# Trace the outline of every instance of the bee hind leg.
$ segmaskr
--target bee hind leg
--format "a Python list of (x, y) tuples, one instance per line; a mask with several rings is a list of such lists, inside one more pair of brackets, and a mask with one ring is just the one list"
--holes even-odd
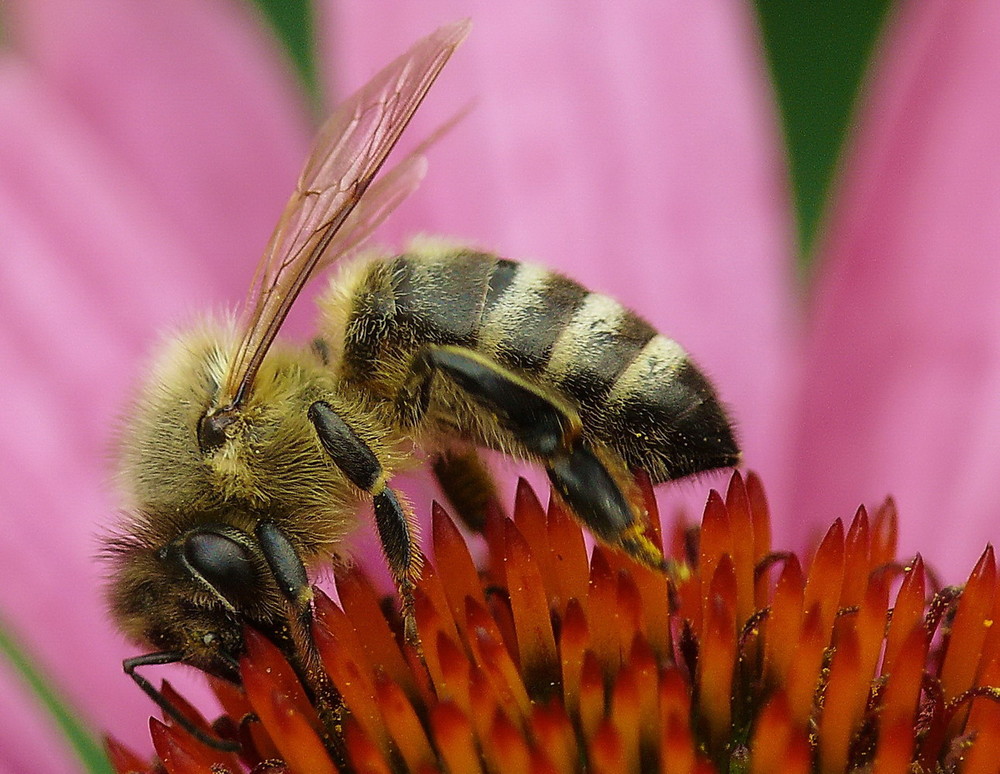
[(623, 463), (608, 449), (590, 447), (578, 439), (569, 449), (556, 455), (546, 463), (546, 471), (555, 490), (580, 520), (599, 538), (605, 542), (619, 547), (639, 562), (661, 571), (667, 571), (667, 564), (661, 553), (644, 533), (646, 518), (636, 519), (634, 503), (639, 501), (637, 489)]
[[(447, 378), (469, 398), (485, 409), (531, 454), (542, 462), (557, 493), (579, 520), (604, 542), (620, 548), (640, 562), (660, 570), (665, 569), (664, 559), (653, 543), (645, 537), (646, 515), (632, 478), (620, 456), (609, 448), (584, 439), (582, 422), (577, 411), (556, 394), (532, 383), (476, 352), (458, 346), (428, 346), (416, 357), (414, 373), (425, 374), (435, 371)], [(427, 400), (427, 385), (416, 384), (417, 391)]]
[(310, 407), (308, 415), (316, 430), (320, 441), (334, 462), (354, 485), (371, 495), (377, 531), (384, 554), (400, 594), (405, 640), (419, 648), (414, 611), (414, 589), (422, 568), (422, 557), (417, 544), (417, 529), (408, 501), (386, 484), (384, 469), (376, 456), (369, 447), (330, 405), (322, 401), (318, 401)]

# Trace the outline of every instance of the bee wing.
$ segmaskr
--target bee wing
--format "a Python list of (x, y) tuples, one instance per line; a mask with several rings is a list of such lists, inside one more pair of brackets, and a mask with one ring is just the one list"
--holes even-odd
[(352, 211), (318, 262), (315, 272), (323, 271), (338, 259), (351, 253), (363, 243), (396, 207), (418, 188), (427, 170), (426, 151), (463, 119), (471, 110), (471, 104), (463, 108), (426, 138), (392, 169), (378, 177), (370, 186), (364, 197), (363, 204)]
[(423, 155), (410, 155), (372, 183), (364, 197), (363, 204), (353, 210), (322, 255), (316, 267), (317, 272), (324, 270), (342, 257), (351, 253), (365, 241), (393, 210), (419, 186), (427, 170), (427, 161)]
[[(294, 191), (280, 218), (255, 273), (247, 305), (250, 312), (239, 347), (229, 369), (224, 389), (231, 405), (239, 404), (251, 388), (259, 366), (299, 292), (322, 260), (327, 266), (355, 245), (392, 209), (385, 206), (412, 190), (418, 163), (408, 160), (394, 183), (375, 198), (372, 216), (361, 214), (347, 222), (435, 79), (470, 28), (468, 20), (441, 27), (383, 69), (339, 107), (323, 126)], [(351, 237), (356, 228), (364, 232), (360, 237)]]

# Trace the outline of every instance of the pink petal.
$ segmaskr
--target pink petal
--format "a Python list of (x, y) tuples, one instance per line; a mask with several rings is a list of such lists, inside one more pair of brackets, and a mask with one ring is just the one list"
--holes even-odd
[(9, 3), (10, 34), (16, 49), (38, 68), (41, 76), (141, 182), (184, 236), (189, 247), (211, 265), (218, 298), (242, 299), (246, 283), (242, 268), (257, 259), (294, 181), (311, 135), (292, 74), (274, 39), (249, 15), (247, 3), (218, 0), (174, 0), (169, 3), (136, 3), (125, 0), (19, 0)]
[[(99, 531), (109, 528), (116, 506), (107, 486), (109, 440), (149, 334), (139, 336), (144, 320), (164, 320), (177, 311), (175, 299), (206, 283), (207, 273), (135, 184), (64, 106), (50, 95), (32, 71), (8, 56), (0, 62), (0, 221), (5, 258), (0, 261), (0, 296), (7, 325), (0, 329), (0, 359), (4, 373), (1, 399), (10, 409), (0, 432), (0, 447), (7, 462), (0, 498), (0, 563), (7, 578), (0, 588), (3, 617), (22, 637), (29, 650), (83, 712), (97, 724), (136, 742), (145, 736), (143, 725), (133, 721), (150, 707), (120, 672), (120, 660), (127, 652), (107, 618), (101, 594), (103, 568), (95, 562)], [(14, 749), (22, 738), (22, 723), (35, 724), (11, 691), (0, 690), (0, 749)], [(142, 256), (145, 266), (129, 263), (124, 271), (121, 257)]]
[[(791, 308), (791, 227), (775, 118), (758, 48), (758, 32), (749, 8), (729, 2), (620, 2), (612, 5), (440, 2), (402, 4), (381, 1), (331, 6), (323, 28), (331, 30), (327, 52), (343, 92), (355, 87), (417, 35), (449, 20), (471, 15), (474, 28), (417, 116), (412, 136), (421, 137), (471, 99), (475, 110), (431, 152), (428, 180), (410, 203), (391, 219), (385, 234), (399, 245), (407, 235), (422, 232), (445, 234), (517, 258), (537, 260), (563, 270), (591, 287), (621, 298), (689, 349), (714, 379), (737, 420), (749, 464), (774, 482), (781, 474), (781, 431), (794, 330)], [(688, 486), (703, 498), (707, 489)]]
[(818, 525), (851, 513), (860, 501), (875, 503), (890, 492), (900, 504), (903, 556), (920, 551), (953, 582), (963, 578), (987, 542), (1000, 537), (997, 439), (1000, 435), (1000, 159), (1000, 60), (996, 43), (1000, 30), (1000, 7), (989, 3), (954, 3), (944, 1), (904, 4), (889, 33), (874, 86), (868, 97), (823, 254), (799, 417), (795, 511)]
[[(6, 324), (0, 329), (0, 400), (10, 409), (0, 429), (0, 448), (7, 463), (0, 486), (0, 566), (5, 567), (0, 599), (4, 617), (92, 723), (141, 749), (149, 746), (144, 719), (154, 708), (121, 672), (120, 659), (136, 651), (113, 630), (101, 598), (103, 568), (95, 560), (101, 532), (113, 525), (117, 505), (109, 486), (107, 453), (117, 418), (149, 348), (165, 327), (225, 302), (231, 306), (243, 299), (249, 275), (304, 157), (308, 131), (289, 76), (275, 65), (275, 45), (237, 3), (195, 2), (145, 6), (106, 0), (96, 3), (10, 3), (4, 8), (19, 50), (0, 59), (0, 303)], [(37, 738), (56, 736), (5, 671), (0, 679), (0, 761), (34, 761), (30, 771), (67, 771), (66, 755), (50, 741), (36, 761)]]

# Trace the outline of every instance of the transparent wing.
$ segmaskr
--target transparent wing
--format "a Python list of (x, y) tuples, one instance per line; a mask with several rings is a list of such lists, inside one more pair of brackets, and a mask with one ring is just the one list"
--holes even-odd
[(292, 195), (281, 216), (256, 271), (247, 304), (249, 313), (241, 342), (226, 379), (224, 400), (235, 407), (248, 394), (261, 362), (297, 295), (321, 262), (327, 266), (362, 241), (390, 210), (420, 182), (423, 161), (419, 154), (411, 154), (373, 193), (371, 209), (366, 196), (363, 210), (349, 219), (447, 60), (469, 31), (468, 20), (441, 27), (383, 69), (338, 108), (323, 126)]
[(352, 211), (317, 263), (316, 272), (324, 270), (341, 258), (350, 254), (366, 240), (394, 209), (419, 186), (427, 170), (427, 161), (423, 155), (411, 155), (375, 180), (365, 194), (362, 204)]
[(393, 168), (379, 176), (370, 186), (364, 196), (362, 203), (352, 211), (317, 263), (315, 272), (323, 271), (337, 260), (350, 254), (364, 242), (396, 207), (418, 188), (427, 170), (427, 163), (424, 153), (468, 114), (472, 107), (471, 103), (458, 112), (426, 138)]

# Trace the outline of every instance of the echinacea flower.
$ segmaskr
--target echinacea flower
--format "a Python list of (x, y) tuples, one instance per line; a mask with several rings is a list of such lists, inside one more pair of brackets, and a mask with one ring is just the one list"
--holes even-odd
[[(1000, 491), (994, 474), (1000, 349), (997, 202), (1000, 158), (995, 94), (1000, 62), (998, 5), (931, 0), (901, 5), (879, 49), (820, 254), (816, 289), (799, 297), (792, 278), (792, 226), (775, 112), (750, 4), (725, 0), (567, 4), (324, 0), (319, 6), (326, 90), (333, 102), (421, 35), (444, 22), (471, 15), (475, 32), (433, 92), (411, 135), (418, 138), (472, 98), (478, 102), (470, 117), (433, 151), (427, 185), (390, 222), (385, 241), (398, 246), (416, 232), (446, 233), (516, 258), (538, 259), (621, 299), (685, 345), (713, 378), (738, 419), (748, 461), (769, 481), (777, 535), (796, 547), (858, 501), (873, 502), (891, 492), (907, 515), (900, 537), (904, 556), (925, 549), (948, 582), (958, 582), (984, 543), (995, 536)], [(120, 672), (121, 658), (132, 654), (105, 616), (95, 538), (114, 517), (116, 498), (105, 489), (107, 441), (145, 354), (159, 333), (205, 309), (230, 308), (242, 298), (250, 272), (306, 152), (311, 119), (272, 38), (237, 0), (7, 0), (0, 9), (0, 371), (0, 398), (7, 410), (0, 430), (1, 617), (85, 719), (138, 747), (148, 702)], [(15, 673), (0, 662), (0, 771), (63, 772), (71, 760)], [(197, 681), (181, 670), (175, 678), (197, 702)], [(947, 539), (929, 540), (947, 518)], [(292, 333), (305, 330), (306, 302)]]
[[(553, 500), (546, 511), (522, 480), (511, 520), (496, 514), (486, 526), (486, 554), (477, 571), (468, 545), (443, 509), (434, 508), (433, 557), (417, 589), (418, 647), (406, 642), (395, 608), (383, 604), (361, 568), (338, 573), (339, 605), (319, 594), (313, 633), (324, 667), (343, 702), (331, 728), (274, 644), (248, 629), (241, 690), (219, 680), (213, 684), (226, 714), (210, 725), (169, 686), (163, 690), (202, 730), (241, 741), (241, 753), (221, 753), (199, 742), (170, 719), (149, 721), (153, 743), (167, 774), (214, 772), (491, 772), (545, 774), (578, 772), (696, 774), (743, 772), (904, 774), (911, 771), (974, 774), (995, 772), (1000, 755), (1000, 630), (993, 624), (1000, 612), (996, 561), (988, 546), (963, 587), (933, 590), (920, 555), (903, 564), (896, 559), (897, 513), (890, 500), (870, 516), (862, 507), (848, 524), (836, 520), (810, 558), (773, 549), (768, 507), (758, 477), (733, 475), (725, 498), (712, 491), (698, 529), (677, 521), (666, 535), (669, 577), (599, 545), (588, 559), (582, 531)], [(153, 768), (113, 741), (108, 744), (120, 774)], [(642, 489), (652, 513), (650, 537), (662, 547), (654, 498), (648, 483)]]

